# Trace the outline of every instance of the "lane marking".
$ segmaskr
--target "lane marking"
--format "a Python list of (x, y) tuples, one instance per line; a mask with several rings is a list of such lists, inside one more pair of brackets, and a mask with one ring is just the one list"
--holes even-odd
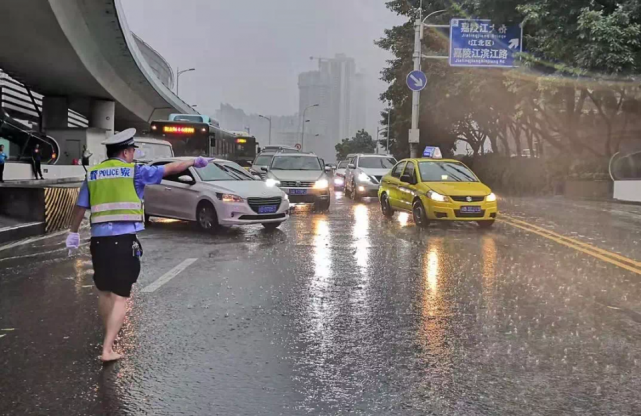
[(190, 258), (185, 260), (181, 263), (166, 273), (154, 282), (142, 289), (142, 293), (152, 293), (174, 278), (188, 267), (198, 260), (197, 258)]
[(501, 217), (524, 226), (529, 227), (554, 236), (561, 239), (570, 241), (572, 243), (597, 252), (604, 255), (609, 256), (637, 267), (641, 268), (641, 262), (629, 258), (592, 245), (557, 233), (545, 228), (540, 227), (518, 219), (502, 214)]
[(637, 274), (641, 276), (641, 270), (629, 265), (605, 256), (596, 252), (587, 249), (577, 244), (574, 244), (546, 233), (511, 222), (507, 220), (498, 220), (501, 222), (520, 229), (536, 234), (560, 244), (584, 253), (606, 262)]

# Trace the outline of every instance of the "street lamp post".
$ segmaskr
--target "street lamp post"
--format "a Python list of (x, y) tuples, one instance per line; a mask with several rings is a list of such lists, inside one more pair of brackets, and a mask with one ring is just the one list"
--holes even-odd
[[(415, 22), (415, 35), (413, 60), (414, 62), (414, 71), (421, 71), (422, 49), (422, 44), (423, 26), (428, 19), (433, 16), (447, 11), (447, 9), (435, 11), (422, 19), (422, 3), (419, 17)], [(411, 125), (412, 131), (418, 134), (419, 124), (420, 91), (414, 91), (412, 98), (412, 110)], [(412, 158), (418, 157), (419, 149), (419, 143), (414, 143), (410, 142), (410, 154)]]
[(390, 100), (390, 104), (388, 112), (387, 136), (386, 151), (388, 155), (389, 153), (389, 144), (391, 132), (392, 131), (391, 126), (391, 117), (392, 107), (392, 103)]
[(387, 130), (388, 130), (388, 148), (389, 146), (389, 127), (381, 127), (377, 129), (377, 133), (376, 142), (377, 143), (376, 148), (378, 154), (379, 136), (380, 132)]
[(305, 123), (309, 122), (311, 120), (306, 120), (306, 112), (311, 108), (320, 106), (319, 104), (315, 104), (309, 106), (304, 109), (303, 114), (302, 132), (301, 137), (301, 150), (304, 151), (304, 141)]
[(266, 119), (269, 123), (269, 143), (271, 146), (272, 130), (272, 119), (268, 117), (261, 115), (258, 116), (261, 118)]
[(187, 72), (191, 72), (197, 70), (194, 68), (192, 68), (180, 71), (178, 67), (177, 69), (176, 84), (176, 95), (179, 96), (179, 84), (180, 76), (185, 73)]

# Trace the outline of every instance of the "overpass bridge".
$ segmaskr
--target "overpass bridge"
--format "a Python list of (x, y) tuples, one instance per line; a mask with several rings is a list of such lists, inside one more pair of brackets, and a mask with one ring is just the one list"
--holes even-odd
[(131, 127), (146, 130), (151, 120), (166, 118), (169, 113), (198, 113), (172, 92), (173, 78), (170, 67), (158, 53), (135, 36), (128, 27), (120, 0), (93, 1), (77, 0), (2, 0), (0, 4), (0, 15), (6, 16), (0, 28), (0, 38), (10, 41), (0, 48), (0, 67), (9, 75), (43, 96), (41, 112), (42, 126), (46, 132), (68, 129), (69, 110), (87, 117), (87, 126), (111, 132)]

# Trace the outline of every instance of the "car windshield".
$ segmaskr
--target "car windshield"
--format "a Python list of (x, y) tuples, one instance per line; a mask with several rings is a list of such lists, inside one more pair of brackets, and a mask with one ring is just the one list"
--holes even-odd
[(252, 175), (247, 172), (243, 167), (238, 164), (231, 162), (224, 162), (220, 163), (215, 164), (221, 168), (225, 170), (226, 172), (238, 177), (240, 181), (241, 180), (256, 180)]
[(248, 180), (254, 180), (250, 177), (251, 178), (244, 177), (230, 169), (221, 164), (217, 163), (210, 163), (204, 168), (197, 168), (196, 171), (201, 180), (206, 182), (221, 181)]
[(479, 182), (474, 173), (461, 163), (447, 162), (434, 162), (427, 161), (423, 162), (419, 162), (419, 169), (422, 182)]
[(337, 169), (346, 169), (348, 165), (348, 162), (347, 161), (343, 161), (338, 164)]
[(303, 170), (307, 171), (322, 170), (322, 168), (318, 158), (314, 157), (306, 156), (281, 156), (279, 157), (275, 157), (272, 163), (271, 170)]
[(394, 158), (382, 157), (360, 157), (358, 163), (360, 168), (379, 169), (390, 169), (396, 164), (396, 160)]
[(273, 157), (273, 155), (265, 155), (261, 156), (258, 156), (255, 161), (254, 160), (253, 166), (269, 166)]

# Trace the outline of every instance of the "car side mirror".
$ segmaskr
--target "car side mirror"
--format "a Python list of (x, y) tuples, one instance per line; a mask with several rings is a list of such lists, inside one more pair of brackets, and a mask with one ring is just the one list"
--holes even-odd
[(330, 166), (325, 166), (325, 172), (331, 172), (331, 170), (332, 170)]
[(268, 169), (270, 168), (264, 166), (260, 167), (260, 170), (263, 172), (267, 173), (270, 170)]
[(196, 182), (195, 181), (191, 176), (187, 175), (182, 175), (184, 176), (180, 176), (178, 179), (179, 182), (187, 184), (192, 185)]
[(356, 168), (355, 164), (348, 164), (348, 169), (354, 169)]
[(400, 177), (401, 182), (408, 183), (414, 185), (416, 181), (409, 175), (407, 174), (405, 174)]

